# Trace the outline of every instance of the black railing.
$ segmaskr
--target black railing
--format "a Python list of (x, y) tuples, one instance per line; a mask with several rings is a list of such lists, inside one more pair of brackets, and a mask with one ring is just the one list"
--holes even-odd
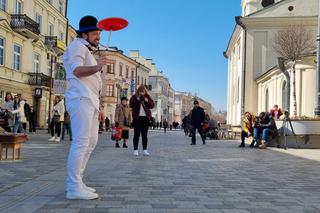
[(38, 35), (40, 34), (39, 24), (26, 15), (24, 14), (15, 14), (11, 15), (11, 25), (12, 29), (26, 29)]
[(45, 45), (53, 47), (56, 47), (57, 45), (57, 36), (45, 36)]
[(52, 82), (52, 78), (49, 77), (51, 76), (48, 76), (42, 73), (29, 73), (30, 77), (28, 82), (30, 85), (43, 86), (50, 87), (50, 78)]

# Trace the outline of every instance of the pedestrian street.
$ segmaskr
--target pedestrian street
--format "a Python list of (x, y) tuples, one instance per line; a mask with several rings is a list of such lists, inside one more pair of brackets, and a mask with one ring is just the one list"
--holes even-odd
[(144, 213), (163, 212), (177, 212), (186, 213), (190, 212), (207, 213), (238, 212), (242, 213), (253, 212), (291, 212), (320, 212), (320, 177), (320, 154), (318, 150), (281, 150), (270, 148), (263, 150), (247, 148), (238, 148), (240, 141), (208, 140), (206, 145), (202, 145), (200, 137), (197, 138), (197, 145), (190, 146), (191, 138), (184, 135), (183, 131), (168, 131), (166, 134), (159, 130), (150, 130), (149, 135), (149, 148), (150, 156), (133, 157), (132, 138), (132, 131), (130, 133), (128, 149), (116, 148), (110, 138), (110, 132), (99, 135), (99, 142), (88, 164), (84, 179), (87, 185), (96, 188), (100, 197), (96, 200), (89, 201), (81, 200), (66, 200), (65, 195), (66, 160), (70, 142), (65, 140), (60, 143), (46, 141), (50, 137), (45, 132), (29, 136), (29, 141), (23, 145), (22, 154), (24, 158), (20, 161), (0, 161), (0, 212), (69, 212), (116, 212), (120, 213), (131, 212)]

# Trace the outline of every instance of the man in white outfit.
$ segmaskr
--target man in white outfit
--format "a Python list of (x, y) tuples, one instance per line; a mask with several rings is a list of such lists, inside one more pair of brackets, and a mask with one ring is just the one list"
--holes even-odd
[(96, 27), (97, 19), (92, 16), (85, 16), (80, 20), (78, 34), (78, 39), (69, 44), (66, 51), (63, 56), (63, 63), (66, 71), (68, 87), (65, 93), (66, 101), (66, 108), (70, 115), (73, 138), (68, 158), (67, 167), (67, 199), (82, 199), (89, 200), (99, 198), (95, 189), (85, 185), (82, 179), (88, 161), (92, 152), (97, 144), (99, 123), (98, 118), (102, 116), (102, 105), (99, 100), (99, 95), (102, 85), (100, 73), (102, 68), (107, 62), (106, 55), (101, 52), (99, 59), (95, 59), (91, 51), (99, 46), (100, 36), (101, 31)]

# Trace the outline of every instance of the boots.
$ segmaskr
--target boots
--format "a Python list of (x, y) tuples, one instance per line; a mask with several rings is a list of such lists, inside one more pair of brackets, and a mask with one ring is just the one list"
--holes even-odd
[(262, 140), (261, 142), (261, 146), (260, 144), (259, 147), (261, 149), (266, 149), (267, 147), (266, 141)]
[(243, 142), (242, 141), (239, 147), (245, 147), (245, 143)]
[(115, 145), (116, 148), (120, 148), (120, 146), (118, 142), (116, 142)]
[(129, 147), (125, 144), (127, 143), (123, 143), (123, 148), (127, 148)]
[(254, 141), (253, 139), (250, 145), (250, 148), (253, 148), (255, 143), (255, 139)]

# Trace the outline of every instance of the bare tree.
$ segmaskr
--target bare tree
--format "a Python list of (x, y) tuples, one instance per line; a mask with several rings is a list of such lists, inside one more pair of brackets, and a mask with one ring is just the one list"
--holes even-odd
[[(279, 56), (287, 61), (291, 61), (291, 68), (292, 72), (293, 92), (293, 107), (294, 117), (298, 116), (297, 115), (296, 91), (296, 68), (295, 70), (297, 60), (300, 60), (314, 51), (316, 47), (316, 42), (315, 44), (316, 39), (314, 35), (307, 28), (302, 25), (290, 25), (285, 28), (280, 30), (276, 33), (273, 42), (273, 46), (272, 44), (274, 50)], [(290, 98), (290, 94), (289, 95)]]

